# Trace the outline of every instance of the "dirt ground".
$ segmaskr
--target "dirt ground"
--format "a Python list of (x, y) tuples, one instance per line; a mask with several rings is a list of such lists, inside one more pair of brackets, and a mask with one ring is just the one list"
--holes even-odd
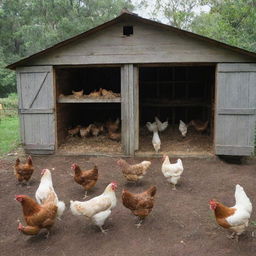
[[(0, 209), (1, 228), (0, 239), (1, 256), (14, 255), (22, 256), (47, 255), (61, 256), (65, 255), (108, 256), (120, 255), (129, 256), (139, 255), (177, 256), (181, 255), (200, 256), (225, 256), (229, 255), (236, 256), (251, 256), (256, 254), (256, 210), (252, 214), (250, 224), (245, 234), (241, 236), (239, 242), (227, 238), (228, 231), (218, 226), (208, 205), (209, 199), (215, 198), (230, 206), (234, 205), (234, 188), (237, 183), (243, 186), (253, 205), (256, 206), (256, 159), (250, 159), (242, 164), (228, 163), (216, 158), (201, 159), (193, 158), (183, 158), (184, 170), (180, 185), (173, 192), (160, 171), (161, 162), (159, 158), (152, 159), (152, 165), (140, 185), (127, 184), (116, 164), (116, 158), (98, 157), (99, 158), (79, 157), (43, 156), (33, 158), (36, 171), (33, 176), (30, 187), (17, 186), (12, 167), (15, 158), (11, 157), (0, 160), (0, 178), (1, 182), (0, 191), (1, 202)], [(67, 208), (61, 221), (56, 221), (49, 238), (45, 239), (45, 231), (34, 237), (28, 237), (18, 232), (16, 219), (21, 219), (23, 223), (21, 205), (13, 199), (15, 194), (26, 194), (33, 197), (40, 181), (40, 172), (42, 168), (54, 168), (53, 181), (55, 189), (60, 199), (65, 201)], [(109, 229), (108, 234), (103, 234), (87, 220), (80, 216), (73, 216), (69, 209), (69, 199), (82, 200), (84, 193), (83, 189), (75, 183), (70, 175), (70, 167), (73, 161), (86, 168), (98, 164), (100, 176), (95, 188), (89, 193), (90, 197), (101, 194), (108, 183), (112, 181), (117, 181), (119, 185), (117, 193), (118, 203), (104, 226)], [(135, 227), (135, 218), (121, 203), (121, 189), (126, 188), (133, 192), (142, 191), (152, 185), (157, 185), (157, 191), (154, 209), (140, 228)], [(128, 162), (133, 163), (143, 160), (130, 158)]]

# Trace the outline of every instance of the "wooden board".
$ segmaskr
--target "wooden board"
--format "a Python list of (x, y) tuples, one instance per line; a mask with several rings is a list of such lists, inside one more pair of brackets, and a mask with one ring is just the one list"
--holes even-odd
[(215, 127), (215, 153), (218, 155), (239, 155), (244, 156), (254, 154), (255, 121), (256, 105), (256, 64), (218, 64), (217, 69), (217, 81), (216, 85), (217, 99), (216, 98), (217, 105)]

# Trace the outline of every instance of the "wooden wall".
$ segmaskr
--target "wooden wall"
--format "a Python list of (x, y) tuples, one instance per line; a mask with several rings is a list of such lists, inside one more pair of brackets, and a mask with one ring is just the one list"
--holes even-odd
[[(210, 43), (199, 39), (193, 38), (181, 33), (176, 33), (172, 31), (168, 31), (148, 24), (139, 23), (132, 20), (124, 21), (90, 35), (85, 38), (61, 47), (44, 55), (38, 57), (29, 63), (31, 65), (75, 65), (98, 64), (124, 64), (131, 63), (135, 64), (140, 63), (205, 63), (228, 62), (255, 62), (255, 58), (249, 57), (236, 52)], [(134, 29), (134, 34), (130, 36), (123, 36), (123, 26), (132, 25)]]

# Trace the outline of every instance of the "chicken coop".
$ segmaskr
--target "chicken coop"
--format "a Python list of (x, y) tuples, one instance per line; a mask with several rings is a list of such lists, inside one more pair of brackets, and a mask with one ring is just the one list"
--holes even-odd
[[(156, 154), (188, 155), (206, 154), (246, 156), (254, 153), (256, 94), (256, 54), (186, 31), (140, 17), (126, 11), (114, 19), (55, 45), (9, 65), (8, 68), (16, 71), (19, 100), (19, 112), (22, 143), (26, 151), (32, 154), (51, 154), (55, 153), (80, 154), (140, 155), (150, 156)], [(156, 116), (161, 122), (168, 121), (167, 130), (158, 133), (161, 140), (161, 149), (157, 154), (152, 146), (152, 133), (146, 127), (147, 122), (154, 122)], [(179, 129), (180, 120), (187, 126), (187, 135), (182, 137)]]

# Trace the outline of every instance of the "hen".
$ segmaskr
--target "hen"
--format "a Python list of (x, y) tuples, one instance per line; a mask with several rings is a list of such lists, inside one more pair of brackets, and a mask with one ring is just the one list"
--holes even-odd
[(110, 216), (111, 212), (111, 211), (116, 205), (117, 200), (116, 198), (115, 191), (117, 188), (117, 183), (113, 182), (109, 184), (101, 195), (93, 198), (87, 201), (82, 202), (80, 201), (70, 201), (70, 208), (73, 215), (82, 215), (86, 217), (91, 219), (94, 224), (98, 226), (103, 233), (107, 232), (102, 227), (104, 224), (106, 219)]
[(167, 129), (168, 125), (168, 118), (165, 122), (161, 122), (158, 118), (159, 117), (155, 117), (155, 121), (157, 125), (158, 131), (161, 132)]
[(30, 155), (27, 159), (26, 163), (22, 164), (21, 165), (20, 160), (18, 157), (16, 160), (15, 167), (14, 165), (15, 173), (16, 177), (18, 181), (18, 182), (22, 183), (21, 182), (25, 181), (28, 187), (28, 183), (34, 171), (34, 169), (31, 156)]
[(179, 125), (179, 130), (181, 133), (184, 139), (186, 137), (187, 131), (187, 127), (188, 127), (181, 119)]
[(92, 124), (91, 127), (91, 131), (92, 135), (97, 137), (98, 135), (104, 131), (104, 129), (103, 125), (98, 124), (96, 125), (97, 124)]
[(14, 198), (21, 203), (23, 210), (23, 215), (27, 226), (23, 226), (20, 222), (19, 224), (18, 229), (19, 230), (24, 234), (29, 235), (34, 235), (38, 234), (41, 229), (47, 229), (47, 233), (46, 238), (49, 235), (51, 227), (54, 225), (55, 219), (57, 215), (57, 206), (53, 203), (54, 199), (54, 195), (51, 193), (45, 201), (43, 205), (40, 205), (33, 200), (33, 199), (28, 196), (24, 195), (18, 195)]
[(139, 221), (136, 225), (138, 226), (139, 228), (143, 221), (149, 214), (151, 212), (154, 205), (154, 197), (156, 193), (156, 186), (152, 186), (147, 190), (141, 193), (136, 194), (130, 192), (126, 190), (123, 190), (122, 194), (122, 198), (123, 204), (126, 208), (130, 209), (134, 215), (138, 217)]
[(106, 122), (105, 126), (108, 132), (114, 132), (118, 131), (120, 125), (120, 121), (118, 117), (116, 120), (117, 121), (112, 121), (110, 120)]
[(45, 200), (47, 200), (48, 196), (52, 193), (52, 195), (54, 198), (54, 204), (58, 207), (57, 216), (60, 219), (65, 209), (65, 204), (63, 201), (59, 201), (58, 198), (58, 197), (53, 187), (52, 181), (52, 177), (51, 172), (49, 169), (43, 169), (41, 173), (42, 176), (41, 179), (39, 186), (35, 194), (35, 197), (38, 204), (44, 204)]
[(81, 126), (79, 125), (75, 126), (74, 128), (68, 129), (68, 134), (72, 136), (78, 135), (80, 132)]
[(76, 91), (72, 90), (72, 93), (74, 97), (78, 99), (82, 97), (84, 92), (83, 90), (79, 91)]
[(176, 163), (172, 164), (171, 164), (168, 156), (164, 154), (163, 158), (163, 162), (162, 167), (161, 169), (163, 174), (169, 183), (173, 184), (173, 190), (176, 190), (176, 185), (180, 179), (181, 175), (182, 174), (184, 169), (183, 166), (181, 159), (178, 159)]
[(111, 140), (116, 141), (120, 141), (121, 139), (121, 133), (119, 132), (111, 132), (111, 130), (108, 134), (108, 138)]
[(209, 202), (210, 206), (210, 210), (211, 208), (213, 210), (215, 215), (216, 221), (221, 227), (231, 230), (233, 232), (230, 237), (234, 239), (235, 235), (238, 242), (238, 237), (243, 233), (248, 225), (249, 221), (252, 211), (252, 205), (243, 188), (243, 187), (238, 184), (236, 185), (235, 194), (235, 198), (236, 204), (232, 207), (228, 207), (219, 202), (215, 200), (214, 199)]
[(159, 135), (157, 131), (154, 131), (153, 134), (152, 140), (152, 144), (155, 150), (155, 152), (159, 153), (157, 152), (160, 150), (161, 146), (161, 141)]
[(94, 187), (97, 182), (98, 178), (98, 170), (97, 166), (94, 166), (94, 168), (89, 170), (81, 170), (79, 166), (78, 165), (74, 163), (75, 164), (72, 164), (71, 168), (75, 173), (74, 178), (75, 182), (82, 186), (83, 186), (84, 190), (85, 190), (85, 194), (84, 198), (88, 197), (87, 196), (87, 191)]
[(86, 127), (81, 127), (79, 131), (80, 133), (80, 135), (82, 138), (87, 137), (89, 136), (91, 132), (91, 128), (92, 124), (91, 124)]
[(200, 120), (194, 120), (190, 121), (190, 122), (188, 126), (193, 126), (196, 131), (202, 133), (207, 129), (209, 121), (203, 122)]
[(157, 131), (158, 127), (157, 129), (157, 123), (156, 122), (150, 123), (152, 122), (147, 122), (146, 125), (147, 129), (151, 132)]
[(142, 179), (147, 172), (147, 170), (151, 164), (151, 162), (149, 161), (144, 161), (140, 163), (132, 165), (128, 164), (125, 160), (121, 159), (120, 158), (117, 162), (118, 165), (120, 166), (124, 176), (127, 180), (127, 181), (131, 181), (135, 182)]

